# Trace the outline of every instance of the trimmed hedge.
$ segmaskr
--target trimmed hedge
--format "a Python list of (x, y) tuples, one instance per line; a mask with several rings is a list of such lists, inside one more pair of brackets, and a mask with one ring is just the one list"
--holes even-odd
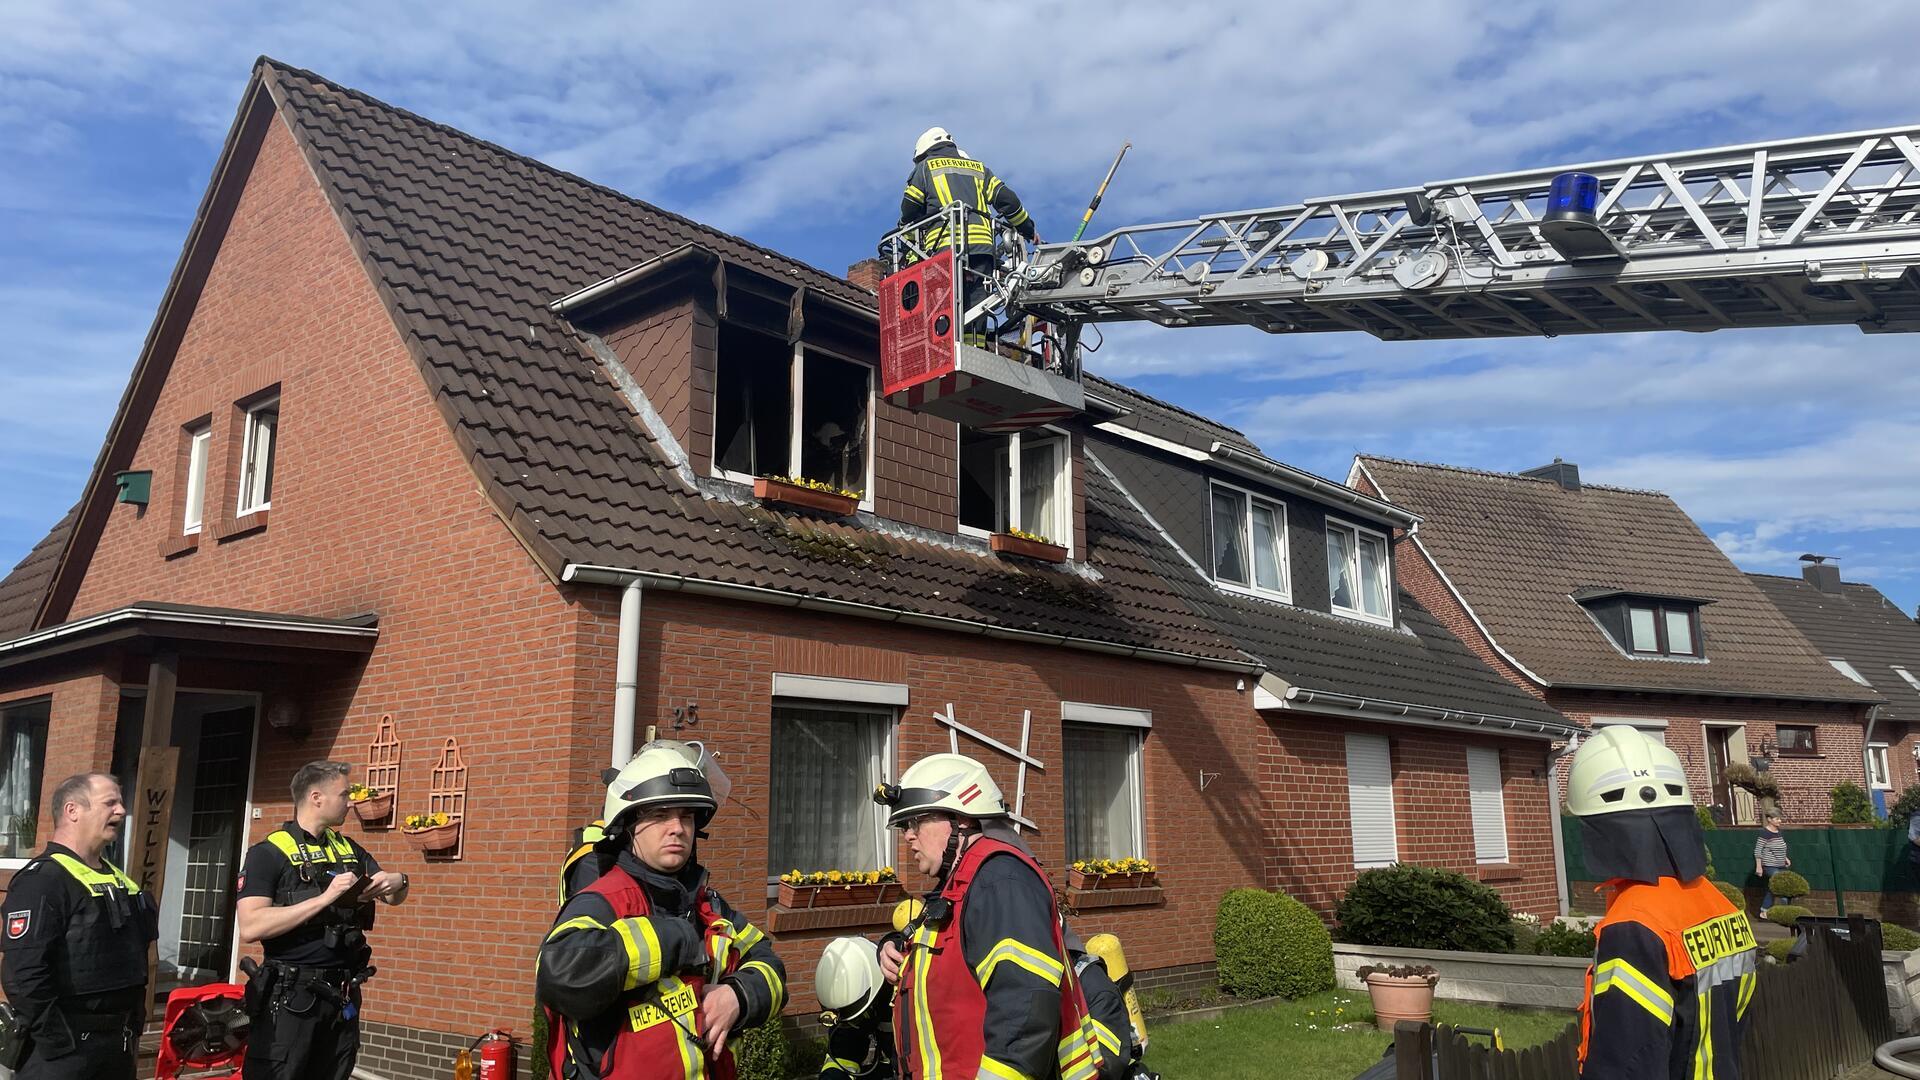
[(1833, 824), (1872, 824), (1878, 822), (1869, 797), (1861, 787), (1850, 782), (1842, 782), (1830, 790), (1832, 803), (1830, 819)]
[(818, 1073), (824, 1057), (824, 1046), (816, 1039), (796, 1045), (789, 1037), (781, 1018), (775, 1017), (762, 1026), (746, 1029), (728, 1043), (734, 1054), (738, 1080), (789, 1080), (793, 1077), (810, 1076)]
[(1899, 925), (1882, 923), (1883, 949), (1894, 951), (1909, 951), (1920, 948), (1920, 933)]
[(1778, 904), (1770, 909), (1767, 916), (1768, 920), (1782, 926), (1792, 927), (1800, 917), (1811, 915), (1811, 910), (1803, 906), (1788, 904)]
[(1716, 880), (1711, 883), (1719, 891), (1732, 903), (1736, 910), (1744, 912), (1746, 908), (1746, 900), (1744, 892), (1738, 887), (1728, 882)]
[(1788, 937), (1767, 942), (1764, 947), (1767, 954), (1776, 961), (1783, 964), (1788, 962), (1788, 953), (1795, 942), (1794, 938)]
[(1591, 929), (1581, 930), (1555, 922), (1543, 928), (1533, 943), (1531, 951), (1534, 955), (1568, 957), (1594, 957), (1597, 945), (1595, 932)]
[(1494, 890), (1455, 871), (1398, 864), (1362, 872), (1340, 901), (1336, 913), (1342, 941), (1365, 945), (1486, 952), (1511, 952), (1515, 943), (1511, 909)]
[(1769, 880), (1769, 888), (1775, 896), (1790, 901), (1806, 895), (1810, 892), (1810, 885), (1803, 876), (1791, 870), (1776, 872)]
[(1222, 989), (1245, 998), (1283, 995), (1292, 999), (1335, 987), (1331, 934), (1317, 916), (1300, 901), (1281, 893), (1243, 887), (1226, 893), (1218, 907), (1214, 937), (1219, 981)]

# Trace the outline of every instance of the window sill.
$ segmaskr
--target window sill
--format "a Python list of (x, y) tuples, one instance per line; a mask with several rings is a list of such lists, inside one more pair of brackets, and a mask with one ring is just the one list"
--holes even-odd
[(1395, 624), (1391, 617), (1371, 615), (1361, 611), (1330, 605), (1330, 613), (1335, 616), (1371, 625), (1387, 628), (1393, 628)]
[(1776, 755), (1778, 760), (1798, 760), (1803, 761), (1822, 760), (1827, 758), (1828, 754), (1817, 752), (1780, 752)]
[(217, 542), (223, 543), (246, 536), (265, 531), (269, 523), (270, 511), (263, 509), (224, 522)]
[(765, 929), (774, 933), (797, 931), (862, 927), (890, 926), (895, 904), (850, 905), (807, 909), (790, 908), (774, 903), (769, 905)]
[(169, 560), (196, 552), (199, 548), (201, 535), (205, 530), (203, 529), (194, 533), (171, 536), (161, 542), (159, 550), (162, 557)]
[(1062, 890), (1068, 908), (1077, 912), (1098, 909), (1129, 907), (1161, 906), (1165, 901), (1163, 886), (1154, 885), (1140, 888), (1092, 889), (1077, 889), (1069, 887)]
[(1477, 866), (1477, 879), (1484, 883), (1510, 882), (1520, 880), (1525, 876), (1522, 869), (1509, 863), (1499, 862), (1495, 863), (1482, 863)]

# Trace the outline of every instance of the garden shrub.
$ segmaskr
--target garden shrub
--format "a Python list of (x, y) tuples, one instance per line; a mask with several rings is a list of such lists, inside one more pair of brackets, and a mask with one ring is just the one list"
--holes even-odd
[(1229, 891), (1219, 903), (1214, 939), (1220, 985), (1226, 991), (1244, 997), (1283, 995), (1292, 999), (1335, 987), (1331, 935), (1318, 917), (1301, 902), (1285, 894), (1250, 888)]
[(1920, 784), (1908, 788), (1889, 807), (1888, 816), (1885, 823), (1890, 827), (1905, 829), (1912, 814), (1920, 810)]
[(1866, 792), (1857, 785), (1850, 782), (1842, 782), (1831, 789), (1831, 808), (1830, 821), (1835, 824), (1871, 824), (1877, 821), (1871, 802)]
[(1737, 911), (1746, 911), (1746, 898), (1742, 889), (1732, 883), (1716, 880), (1711, 883), (1733, 904)]
[(1807, 895), (1810, 891), (1810, 885), (1803, 876), (1791, 870), (1785, 870), (1775, 873), (1769, 880), (1771, 890), (1776, 897), (1790, 901)]
[(790, 1041), (781, 1020), (777, 1017), (762, 1026), (744, 1030), (728, 1044), (733, 1050), (738, 1080), (787, 1080), (803, 1072), (796, 1049)]
[(1717, 830), (1718, 826), (1709, 807), (1695, 803), (1696, 818), (1703, 830)]
[(1811, 915), (1810, 909), (1803, 906), (1788, 904), (1777, 904), (1768, 911), (1767, 919), (1781, 926), (1792, 927), (1801, 917)]
[(1401, 864), (1362, 872), (1338, 904), (1336, 915), (1342, 939), (1359, 945), (1490, 952), (1511, 952), (1515, 942), (1511, 910), (1494, 890), (1455, 871)]
[(533, 1016), (530, 1043), (533, 1052), (529, 1055), (530, 1065), (530, 1080), (548, 1080), (550, 1069), (550, 1061), (546, 1055), (549, 1032), (546, 1010), (537, 1004), (533, 1008)]
[(1920, 934), (1903, 926), (1886, 923), (1881, 923), (1883, 949), (1894, 951), (1909, 951), (1920, 948)]
[(1596, 949), (1596, 935), (1592, 929), (1581, 930), (1563, 924), (1555, 923), (1542, 928), (1533, 945), (1534, 955), (1566, 957), (1592, 957)]
[(1789, 961), (1788, 953), (1796, 942), (1794, 938), (1789, 937), (1770, 941), (1765, 944), (1765, 950), (1768, 956), (1783, 964)]

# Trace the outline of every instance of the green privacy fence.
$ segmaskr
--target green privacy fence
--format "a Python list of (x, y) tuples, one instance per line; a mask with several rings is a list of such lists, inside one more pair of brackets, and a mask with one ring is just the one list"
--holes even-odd
[[(1906, 856), (1906, 828), (1816, 826), (1785, 829), (1793, 869), (1805, 877), (1814, 893), (1855, 892), (1895, 892), (1920, 890), (1920, 878)], [(1755, 828), (1724, 827), (1704, 832), (1718, 878), (1739, 885), (1758, 884), (1752, 874), (1754, 849), (1759, 830)], [(1563, 815), (1561, 820), (1569, 881), (1595, 881), (1585, 866), (1578, 819)]]

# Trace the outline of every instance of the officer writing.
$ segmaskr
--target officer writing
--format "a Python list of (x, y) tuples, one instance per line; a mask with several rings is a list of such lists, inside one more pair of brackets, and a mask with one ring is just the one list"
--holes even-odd
[(244, 1070), (245, 1080), (348, 1080), (359, 1050), (360, 984), (373, 973), (365, 931), (373, 926), (373, 901), (399, 905), (408, 897), (409, 881), (404, 873), (384, 871), (359, 844), (336, 831), (348, 815), (349, 764), (322, 760), (301, 766), (291, 784), (295, 817), (246, 852), (236, 909), (241, 942), (262, 942), (265, 962), (248, 986), (248, 1011), (252, 1021)]
[(144, 1022), (148, 946), (157, 938), (157, 909), (130, 878), (105, 858), (106, 849), (119, 837), (126, 815), (120, 787), (111, 775), (87, 772), (62, 781), (52, 792), (54, 835), (45, 849), (15, 874), (5, 898), (4, 960), (0, 962), (0, 981), (30, 1044), (15, 1075), (23, 1080), (85, 1077), (130, 1080), (135, 1076), (135, 1047)]

